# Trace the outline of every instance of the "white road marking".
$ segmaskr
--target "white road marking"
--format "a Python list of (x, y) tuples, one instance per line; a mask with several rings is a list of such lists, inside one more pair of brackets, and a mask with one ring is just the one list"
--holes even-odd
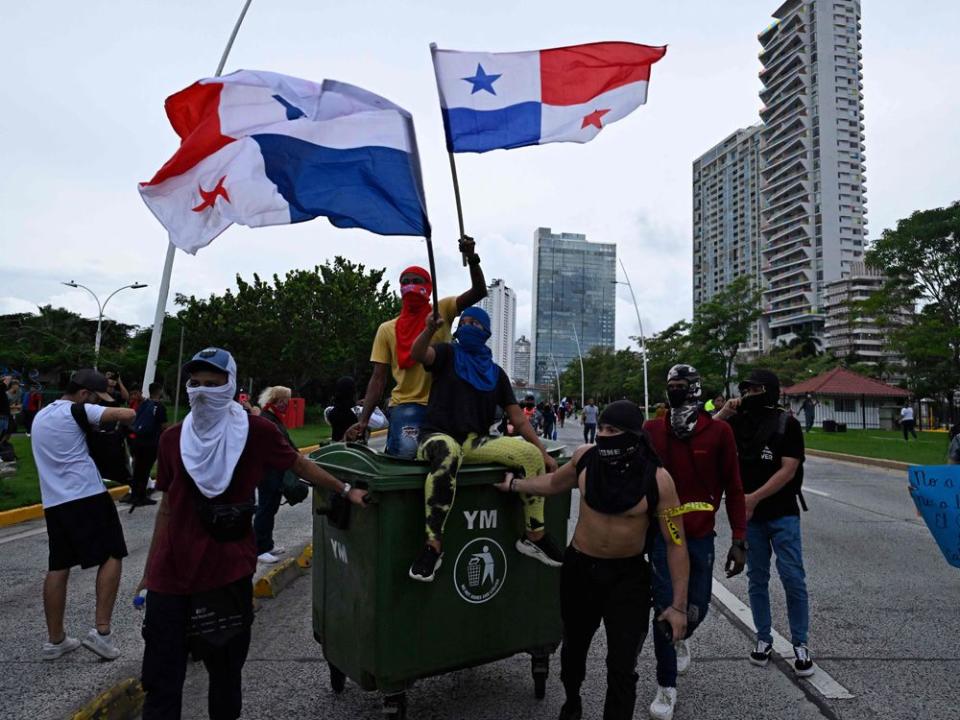
[[(730, 611), (749, 628), (755, 633), (756, 630), (749, 607), (723, 585), (718, 579), (714, 578), (713, 587), (713, 597)], [(827, 699), (850, 699), (854, 696), (814, 662), (816, 672), (811, 676), (805, 679)], [(774, 651), (783, 658), (789, 660), (793, 659), (793, 649), (792, 644), (775, 630), (772, 631)]]
[(831, 494), (826, 492), (807, 487), (803, 488), (803, 492), (807, 492), (813, 494), (825, 497), (831, 497)]
[(0, 545), (17, 540), (26, 538), (46, 532), (46, 528), (42, 527), (28, 531), (26, 531), (8, 536), (0, 539)]

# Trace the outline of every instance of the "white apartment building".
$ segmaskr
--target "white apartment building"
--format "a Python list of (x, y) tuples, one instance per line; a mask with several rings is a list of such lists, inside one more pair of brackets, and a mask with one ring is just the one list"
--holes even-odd
[(486, 342), (492, 351), (494, 360), (506, 373), (508, 378), (514, 378), (514, 345), (516, 322), (516, 294), (511, 288), (507, 287), (503, 279), (495, 279), (487, 286), (487, 296), (477, 304), (487, 312), (491, 319), (491, 338)]
[[(762, 281), (759, 243), (760, 231), (760, 141), (763, 127), (759, 124), (734, 132), (693, 162), (693, 308), (696, 315), (697, 308), (742, 275), (750, 275), (759, 288)], [(743, 349), (744, 353), (757, 354), (764, 352), (763, 321), (759, 319)]]
[(527, 384), (532, 384), (531, 373), (531, 341), (522, 335), (514, 344), (514, 354), (513, 373), (510, 377), (512, 381)]
[(812, 325), (816, 334), (822, 336), (826, 310), (824, 295), (826, 284), (849, 275), (852, 264), (862, 259), (866, 228), (860, 6), (859, 0), (785, 0), (773, 14), (775, 21), (759, 34), (763, 107), (759, 113), (764, 125), (761, 138), (761, 210), (760, 245), (765, 327), (773, 341), (787, 341), (803, 326)]

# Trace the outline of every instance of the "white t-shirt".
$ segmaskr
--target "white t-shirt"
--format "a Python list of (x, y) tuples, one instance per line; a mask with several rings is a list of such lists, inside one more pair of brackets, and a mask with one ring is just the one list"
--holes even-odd
[(901, 409), (901, 420), (911, 421), (914, 420), (914, 411), (912, 407), (905, 407)]
[[(47, 508), (105, 492), (105, 486), (97, 468), (89, 454), (85, 436), (71, 413), (72, 402), (60, 399), (42, 409), (34, 418), (31, 432), (32, 450), (39, 475), (42, 505)], [(102, 406), (85, 404), (86, 415), (92, 425), (98, 425), (106, 408)]]

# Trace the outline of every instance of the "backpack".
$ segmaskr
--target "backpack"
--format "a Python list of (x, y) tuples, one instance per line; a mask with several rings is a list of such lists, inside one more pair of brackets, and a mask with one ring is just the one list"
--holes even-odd
[(121, 435), (115, 431), (98, 431), (92, 427), (87, 417), (83, 403), (71, 403), (71, 414), (85, 436), (89, 454), (95, 464), (102, 479), (124, 483), (128, 482), (130, 475), (128, 458), (125, 444)]
[(158, 404), (152, 400), (148, 399), (143, 401), (137, 410), (135, 420), (130, 430), (140, 439), (150, 439), (157, 435), (157, 427), (156, 416), (158, 408)]
[[(776, 427), (773, 433), (767, 437), (766, 443), (779, 455), (780, 446), (786, 433), (786, 429), (789, 416), (784, 410), (780, 409)], [(808, 511), (808, 507), (802, 494), (802, 486), (804, 475), (804, 467), (805, 457), (801, 457), (795, 474), (787, 486), (792, 489), (798, 500), (801, 507), (804, 512)]]

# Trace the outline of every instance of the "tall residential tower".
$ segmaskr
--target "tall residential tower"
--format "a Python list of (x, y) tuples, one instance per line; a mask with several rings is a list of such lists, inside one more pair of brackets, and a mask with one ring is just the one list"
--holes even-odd
[(486, 342), (492, 351), (494, 360), (506, 373), (509, 379), (513, 377), (515, 327), (516, 323), (516, 296), (514, 291), (506, 285), (503, 279), (495, 279), (487, 287), (487, 296), (477, 304), (487, 312), (491, 319), (491, 338)]

